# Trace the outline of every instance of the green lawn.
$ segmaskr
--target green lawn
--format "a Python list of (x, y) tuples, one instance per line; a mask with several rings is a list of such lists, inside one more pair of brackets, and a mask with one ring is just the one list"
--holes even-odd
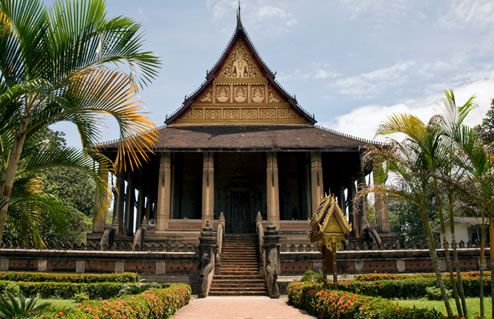
[[(445, 305), (443, 301), (433, 301), (425, 299), (413, 299), (409, 300), (396, 300), (399, 305), (412, 307), (414, 306), (418, 308), (433, 308), (441, 312), (446, 315)], [(469, 313), (469, 317), (480, 316), (480, 309), (479, 298), (466, 298), (467, 306)], [(491, 302), (490, 298), (484, 298), (485, 312), (486, 310), (485, 316), (489, 318), (491, 317)], [(454, 300), (451, 300), (450, 303), (453, 310), (456, 314), (456, 308)]]

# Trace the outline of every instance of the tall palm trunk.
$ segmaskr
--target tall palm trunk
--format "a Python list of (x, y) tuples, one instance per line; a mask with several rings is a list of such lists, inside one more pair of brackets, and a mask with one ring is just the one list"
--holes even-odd
[(450, 284), (453, 291), (453, 296), (455, 300), (455, 303), (459, 317), (463, 317), (462, 305), (459, 299), (458, 291), (455, 280), (450, 255), (448, 244), (446, 236), (446, 229), (443, 211), (441, 196), (437, 191), (437, 186), (434, 187), (436, 188), (435, 195), (435, 204), (437, 213), (438, 213), (440, 224), (441, 239), (442, 239), (446, 265), (447, 270), (450, 275)]
[(428, 214), (426, 210), (421, 209), (421, 217), (425, 232), (428, 244), (429, 251), (431, 258), (432, 266), (434, 270), (436, 276), (436, 280), (441, 292), (445, 305), (446, 310), (447, 312), (448, 318), (453, 318), (453, 314), (446, 291), (443, 280), (441, 272), (439, 268), (438, 258), (433, 234), (431, 225), (428, 218)]
[(483, 288), (484, 278), (485, 256), (485, 217), (483, 211), (481, 217), (481, 218), (480, 251), (480, 293), (479, 291), (480, 298), (479, 296), (480, 302), (480, 318), (485, 318), (484, 294), (484, 286)]
[(468, 311), (466, 303), (461, 272), (458, 255), (457, 244), (455, 236), (454, 211), (453, 213), (453, 201), (452, 192), (448, 190), (448, 211), (452, 245), (453, 255), (453, 262), (454, 268), (456, 272), (458, 289), (459, 294), (461, 301), (463, 312), (463, 316), (468, 319)]
[(19, 130), (16, 135), (14, 140), (12, 149), (9, 156), (6, 169), (2, 175), (1, 186), (2, 203), (0, 209), (0, 243), (2, 240), (6, 219), (8, 212), (9, 202), (12, 196), (12, 190), (20, 158), (27, 134), (27, 130), (30, 120), (30, 119), (27, 115), (20, 120)]
[[(490, 252), (490, 269), (491, 279), (490, 283), (491, 289), (490, 288), (491, 296), (491, 308), (492, 318), (494, 318), (494, 217), (490, 217), (489, 220), (489, 230)], [(492, 216), (492, 212), (491, 215), (489, 216)]]

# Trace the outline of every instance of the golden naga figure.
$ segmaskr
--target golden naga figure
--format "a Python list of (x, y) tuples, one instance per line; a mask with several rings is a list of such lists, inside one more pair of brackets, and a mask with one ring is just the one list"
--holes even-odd
[(309, 231), (308, 233), (310, 242), (319, 242), (323, 260), (322, 268), (323, 272), (324, 286), (327, 287), (326, 273), (332, 271), (333, 275), (333, 282), (336, 288), (337, 283), (336, 264), (336, 254), (337, 250), (342, 248), (342, 243), (347, 238), (351, 231), (351, 226), (346, 220), (345, 216), (336, 199), (333, 195), (324, 195), (318, 208), (313, 214), (309, 222)]

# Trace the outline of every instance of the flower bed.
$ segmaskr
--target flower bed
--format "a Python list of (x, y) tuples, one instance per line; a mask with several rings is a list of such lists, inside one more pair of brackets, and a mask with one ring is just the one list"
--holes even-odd
[(63, 318), (76, 319), (96, 318), (100, 319), (107, 318), (125, 318), (129, 319), (134, 318), (140, 319), (149, 318), (169, 318), (179, 309), (187, 304), (191, 297), (191, 289), (189, 285), (183, 284), (171, 284), (168, 288), (160, 289), (151, 289), (137, 295), (131, 295), (108, 300), (96, 301), (87, 301), (66, 311), (58, 311), (52, 309), (52, 313), (42, 315), (38, 318), (49, 319), (59, 319)]
[(0, 280), (17, 281), (42, 282), (61, 282), (84, 283), (107, 282), (137, 282), (139, 278), (137, 274), (133, 273), (104, 274), (72, 273), (54, 273), (32, 272), (0, 272)]
[(435, 310), (401, 307), (384, 299), (364, 296), (342, 291), (321, 290), (320, 285), (311, 283), (296, 282), (289, 285), (288, 290), (289, 303), (297, 307), (305, 310), (319, 318), (331, 319), (342, 318), (369, 319), (385, 319), (389, 318), (398, 319), (435, 319), (442, 318), (441, 314)]

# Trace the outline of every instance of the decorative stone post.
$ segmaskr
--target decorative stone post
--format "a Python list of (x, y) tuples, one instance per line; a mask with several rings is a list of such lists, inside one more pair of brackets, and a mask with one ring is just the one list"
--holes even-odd
[(161, 153), (159, 170), (158, 193), (156, 219), (156, 232), (162, 232), (168, 229), (170, 215), (171, 209), (171, 153), (166, 151), (165, 153)]
[(272, 298), (279, 298), (280, 296), (279, 289), (277, 281), (278, 274), (280, 273), (280, 244), (279, 246), (280, 237), (276, 228), (270, 220), (269, 225), (268, 225), (264, 234), (263, 243), (262, 247), (264, 251), (263, 256), (264, 254), (265, 264), (264, 273), (266, 285), (268, 291), (268, 295)]
[(311, 194), (312, 212), (314, 213), (318, 207), (321, 199), (323, 195), (323, 174), (321, 154), (320, 152), (311, 152)]
[(203, 174), (202, 197), (202, 220), (204, 226), (207, 221), (212, 222), (213, 218), (214, 206), (214, 153), (210, 152), (205, 152), (203, 158)]
[(278, 172), (277, 153), (271, 152), (266, 154), (267, 165), (266, 172), (266, 183), (267, 205), (267, 218), (273, 222), (276, 227), (279, 227), (280, 222), (279, 201), (279, 185)]
[(216, 242), (216, 238), (214, 230), (210, 226), (207, 220), (206, 223), (202, 230), (201, 234), (199, 238), (199, 262), (198, 266), (200, 278), (200, 288), (199, 297), (202, 298), (207, 297), (214, 273), (215, 257), (217, 247)]

